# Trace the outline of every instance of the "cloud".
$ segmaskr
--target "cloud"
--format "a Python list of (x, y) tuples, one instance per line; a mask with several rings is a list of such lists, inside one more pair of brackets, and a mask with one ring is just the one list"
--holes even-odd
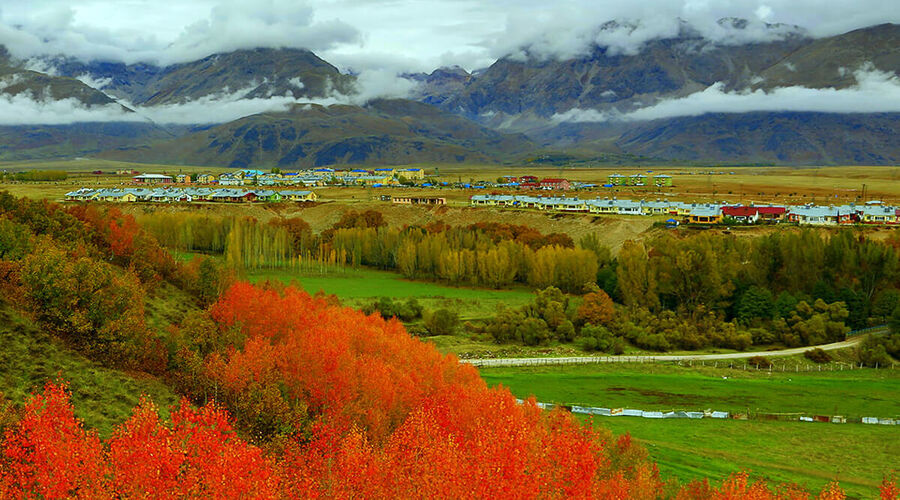
[(636, 54), (648, 41), (675, 37), (686, 28), (710, 41), (721, 44), (736, 44), (782, 39), (796, 32), (794, 26), (802, 27), (810, 36), (819, 37), (836, 35), (855, 29), (888, 22), (900, 23), (900, 9), (896, 9), (896, 2), (888, 0), (835, 1), (823, 9), (820, 0), (739, 0), (726, 1), (706, 0), (645, 0), (641, 2), (624, 2), (608, 0), (560, 0), (542, 3), (535, 0), (522, 0), (511, 7), (502, 30), (485, 39), (484, 43), (493, 57), (511, 56), (517, 58), (529, 56), (545, 59), (566, 59), (589, 55), (595, 46), (607, 47), (614, 54)]
[(565, 112), (555, 114), (551, 117), (551, 121), (559, 123), (577, 123), (600, 122), (606, 122), (618, 119), (621, 116), (615, 112), (607, 112), (591, 109), (573, 108)]
[(93, 88), (97, 90), (101, 90), (112, 82), (112, 78), (108, 77), (104, 78), (95, 78), (88, 74), (83, 74), (76, 77), (75, 78), (83, 83), (88, 86)]
[[(529, 53), (543, 57), (568, 57), (585, 54), (596, 44), (606, 45), (615, 52), (634, 53), (649, 40), (678, 35), (682, 19), (698, 33), (717, 42), (734, 43), (784, 36), (788, 27), (768, 28), (765, 23), (805, 26), (813, 36), (828, 36), (875, 24), (900, 21), (900, 13), (895, 0), (836, 0), (823, 9), (821, 0), (646, 0), (634, 3), (617, 0), (390, 0), (256, 0), (193, 0), (189, 2), (162, 2), (150, 0), (33, 0), (0, 2), (0, 40), (18, 57), (64, 54), (84, 60), (167, 64), (198, 59), (216, 52), (255, 47), (306, 47), (331, 62), (349, 58), (360, 60), (368, 56), (393, 55), (406, 66), (397, 72), (429, 72), (439, 66), (459, 65), (471, 71), (487, 66), (500, 56)], [(716, 23), (718, 19), (731, 17), (749, 20), (742, 29)], [(600, 28), (613, 19), (620, 23)]]
[(900, 112), (900, 77), (895, 74), (876, 70), (869, 64), (854, 73), (857, 84), (845, 89), (814, 89), (798, 86), (777, 88), (767, 92), (763, 90), (726, 92), (724, 83), (717, 83), (699, 92), (680, 98), (664, 100), (654, 105), (626, 113), (618, 113), (614, 111), (601, 112), (594, 110), (573, 109), (563, 113), (554, 115), (551, 119), (556, 122), (644, 121), (685, 116), (697, 116), (710, 113), (784, 112), (863, 113)]
[[(0, 38), (14, 56), (24, 59), (44, 55), (64, 55), (88, 61), (97, 60), (130, 63), (145, 62), (163, 65), (196, 60), (212, 54), (246, 48), (267, 47), (304, 48), (315, 51), (327, 50), (343, 44), (359, 43), (361, 36), (359, 30), (338, 19), (314, 20), (314, 8), (305, 2), (289, 0), (263, 0), (252, 2), (229, 0), (211, 5), (207, 2), (185, 2), (183, 6), (137, 1), (120, 4), (111, 2), (38, 3), (21, 12), (5, 8), (0, 19)], [(187, 20), (177, 33), (168, 32), (166, 38), (157, 37), (156, 30), (167, 22), (176, 25)], [(142, 25), (135, 20), (157, 21)], [(205, 6), (205, 15), (200, 14)]]
[[(409, 95), (416, 83), (400, 77), (390, 71), (367, 70), (359, 74), (356, 81), (357, 93), (349, 95), (333, 92), (325, 98), (295, 98), (290, 90), (284, 95), (253, 98), (246, 97), (259, 86), (254, 83), (245, 88), (234, 91), (227, 90), (182, 103), (151, 106), (137, 106), (123, 100), (118, 104), (99, 106), (88, 106), (74, 98), (55, 100), (28, 91), (14, 96), (0, 94), (0, 125), (55, 125), (90, 122), (144, 121), (162, 124), (212, 124), (225, 123), (253, 114), (288, 111), (297, 104), (344, 105), (364, 105), (372, 99), (402, 97)], [(0, 78), (0, 91), (19, 82), (21, 76), (15, 74)], [(87, 84), (99, 88), (109, 82), (105, 78), (95, 82), (89, 78), (79, 78)], [(297, 78), (290, 82), (300, 89), (303, 84)], [(128, 113), (122, 105), (134, 111)]]
[(404, 98), (410, 96), (416, 87), (417, 83), (408, 79), (400, 77), (394, 71), (388, 71), (370, 70), (360, 73), (357, 77), (357, 86), (358, 94), (349, 97), (352, 103), (362, 105), (373, 99), (380, 98)]
[(70, 98), (59, 100), (43, 100), (26, 93), (22, 93), (14, 96), (6, 95), (0, 95), (0, 125), (8, 126), (25, 125), (62, 125), (82, 122), (139, 121), (145, 121), (147, 119), (133, 113), (126, 112), (121, 106), (114, 104), (99, 106), (88, 107), (76, 99)]

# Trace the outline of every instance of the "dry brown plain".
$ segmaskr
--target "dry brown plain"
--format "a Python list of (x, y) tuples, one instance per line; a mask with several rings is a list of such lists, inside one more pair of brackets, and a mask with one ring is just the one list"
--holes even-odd
[[(829, 167), (807, 168), (773, 167), (633, 167), (561, 168), (483, 165), (414, 165), (426, 169), (433, 182), (468, 182), (474, 180), (494, 180), (503, 175), (534, 175), (538, 177), (558, 177), (601, 185), (610, 173), (650, 175), (664, 173), (673, 176), (674, 188), (637, 187), (599, 188), (576, 192), (582, 198), (611, 197), (638, 199), (662, 198), (686, 201), (722, 201), (733, 203), (837, 204), (879, 199), (887, 203), (900, 204), (900, 167)], [(588, 233), (595, 233), (615, 251), (628, 239), (642, 239), (661, 230), (653, 228), (653, 223), (665, 217), (594, 216), (583, 214), (557, 214), (511, 209), (468, 207), (470, 195), (488, 192), (517, 192), (503, 189), (362, 188), (316, 187), (321, 202), (310, 206), (290, 204), (268, 205), (234, 205), (200, 204), (188, 206), (156, 206), (151, 208), (145, 204), (122, 206), (125, 210), (137, 213), (150, 210), (175, 211), (209, 211), (225, 215), (248, 215), (264, 220), (274, 217), (302, 216), (317, 231), (330, 227), (347, 210), (379, 209), (391, 225), (424, 224), (441, 220), (452, 225), (465, 225), (480, 222), (499, 222), (530, 225), (544, 232), (564, 232), (577, 239)], [(222, 168), (151, 165), (86, 159), (80, 160), (0, 164), (0, 170), (56, 169), (69, 171), (67, 181), (40, 183), (0, 183), (0, 188), (18, 196), (58, 200), (68, 191), (82, 187), (131, 186), (130, 175), (116, 175), (109, 173), (118, 170), (133, 169), (144, 172), (169, 174), (228, 171)], [(445, 197), (449, 205), (442, 207), (419, 207), (395, 205), (379, 200), (383, 194), (397, 194)], [(735, 233), (750, 236), (763, 234), (774, 228), (758, 228)], [(874, 239), (884, 237), (890, 230), (873, 228), (867, 230)], [(103, 175), (91, 174), (95, 170), (103, 170)], [(572, 191), (558, 194), (577, 195)]]

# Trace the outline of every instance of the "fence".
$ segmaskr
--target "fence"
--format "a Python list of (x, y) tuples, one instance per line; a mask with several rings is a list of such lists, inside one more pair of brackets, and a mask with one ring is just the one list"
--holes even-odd
[[(858, 340), (851, 340), (867, 333), (883, 332), (887, 330), (887, 325), (879, 325), (849, 332), (845, 341), (824, 345), (793, 348), (776, 351), (749, 352), (730, 354), (664, 355), (618, 356), (592, 356), (570, 357), (471, 359), (460, 361), (478, 367), (533, 366), (604, 363), (647, 363), (672, 362), (682, 366), (699, 366), (726, 367), (733, 369), (778, 371), (787, 372), (839, 371), (863, 368), (862, 364), (843, 363), (839, 362), (832, 364), (783, 363), (779, 366), (771, 363), (761, 364), (747, 363), (750, 358), (758, 356), (767, 358), (799, 355), (809, 350), (820, 348), (827, 350), (835, 350), (853, 347)], [(895, 368), (896, 364), (892, 362), (890, 366), (876, 366), (876, 368)]]
[[(585, 364), (612, 363), (671, 363), (679, 366), (724, 368), (746, 370), (777, 372), (812, 372), (852, 370), (866, 368), (861, 364), (834, 362), (823, 364), (801, 363), (771, 363), (767, 366), (763, 365), (748, 363), (746, 359), (722, 360), (668, 359), (664, 356), (592, 356), (590, 357), (539, 358), (509, 358), (461, 360), (461, 362), (468, 363), (478, 367), (549, 366), (556, 365)], [(895, 369), (897, 363), (893, 363), (889, 366), (876, 366), (875, 368)]]
[[(700, 419), (711, 418), (715, 419), (789, 421), (831, 423), (841, 424), (856, 423), (875, 425), (900, 425), (900, 418), (858, 417), (848, 417), (837, 415), (811, 415), (800, 413), (767, 413), (759, 412), (733, 413), (709, 410), (699, 411), (671, 410), (662, 411), (658, 410), (647, 410), (620, 408), (591, 407), (575, 405), (560, 405), (537, 402), (536, 405), (542, 409), (549, 410), (559, 407), (576, 414), (594, 415), (608, 417), (638, 417), (654, 419)], [(517, 399), (518, 403), (523, 404), (523, 400)]]

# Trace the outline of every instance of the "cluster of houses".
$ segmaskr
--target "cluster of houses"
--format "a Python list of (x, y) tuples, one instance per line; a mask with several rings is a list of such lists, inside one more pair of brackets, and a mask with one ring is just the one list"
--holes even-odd
[(370, 170), (359, 169), (345, 170), (337, 170), (330, 168), (319, 168), (294, 172), (265, 172), (258, 170), (248, 169), (231, 171), (216, 175), (208, 173), (200, 174), (193, 177), (188, 174), (180, 174), (174, 177), (160, 174), (142, 174), (133, 177), (133, 184), (194, 184), (228, 186), (302, 186), (309, 187), (330, 185), (365, 186), (384, 186), (399, 185), (404, 180), (411, 181), (425, 179), (425, 170), (418, 168), (393, 168), (387, 167)]
[(316, 193), (304, 190), (239, 189), (225, 188), (178, 188), (146, 188), (98, 189), (82, 188), (65, 194), (67, 201), (94, 201), (126, 203), (141, 202), (176, 203), (213, 202), (235, 203), (258, 202), (269, 203), (286, 201), (305, 202), (317, 201)]
[(672, 177), (664, 174), (660, 174), (649, 177), (643, 174), (623, 175), (617, 173), (613, 173), (607, 177), (607, 183), (604, 187), (625, 186), (644, 186), (671, 187), (673, 184)]
[[(503, 176), (503, 183), (497, 184), (496, 187), (506, 187), (517, 188), (521, 190), (567, 190), (598, 187), (594, 184), (588, 184), (572, 181), (562, 178), (548, 178), (540, 179), (535, 176), (526, 175), (524, 176)], [(673, 184), (671, 176), (663, 174), (655, 175), (651, 177), (641, 174), (626, 175), (612, 174), (607, 177), (607, 183), (602, 187), (633, 186), (644, 186), (671, 187)]]
[(801, 224), (824, 225), (853, 224), (900, 224), (900, 208), (885, 205), (878, 201), (871, 201), (861, 205), (823, 206), (810, 205), (798, 206), (748, 206), (719, 203), (691, 203), (663, 200), (650, 201), (609, 198), (584, 199), (565, 197), (548, 197), (520, 195), (481, 194), (470, 197), (470, 206), (494, 206), (582, 213), (632, 215), (667, 215), (673, 217), (670, 222), (682, 222), (698, 224), (714, 224), (726, 222), (751, 223), (767, 222), (772, 223), (785, 221)]

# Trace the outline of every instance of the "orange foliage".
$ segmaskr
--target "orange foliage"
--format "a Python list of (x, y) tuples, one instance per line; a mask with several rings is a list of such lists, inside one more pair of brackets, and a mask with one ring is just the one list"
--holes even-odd
[(882, 483), (880, 487), (880, 496), (881, 500), (895, 500), (900, 499), (900, 487), (899, 489), (894, 478), (885, 478)]
[(581, 305), (577, 308), (577, 317), (579, 321), (585, 324), (591, 324), (596, 326), (608, 324), (612, 320), (614, 313), (614, 306), (612, 300), (604, 290), (597, 290), (584, 295)]
[[(226, 411), (214, 403), (195, 410), (184, 401), (172, 411), (170, 426), (161, 422), (153, 404), (143, 399), (129, 419), (114, 431), (106, 452), (95, 433), (85, 431), (73, 414), (64, 385), (50, 384), (27, 404), (23, 418), (6, 432), (0, 469), (0, 497), (183, 498), (593, 498), (648, 499), (669, 495), (656, 470), (627, 434), (612, 442), (609, 433), (580, 423), (565, 411), (542, 412), (532, 399), (520, 405), (505, 388), (488, 388), (474, 369), (408, 336), (399, 323), (338, 306), (290, 287), (277, 291), (240, 283), (233, 285), (209, 311), (221, 329), (240, 334), (226, 353), (213, 352), (205, 362), (207, 374), (226, 392), (239, 397), (255, 393), (305, 401), (316, 420), (310, 427), (281, 442), (284, 450), (267, 455), (235, 434)], [(777, 499), (807, 499), (809, 494), (793, 486), (771, 490), (762, 482), (750, 483), (747, 474), (736, 474), (717, 488), (698, 481), (675, 493), (678, 500)], [(837, 485), (829, 485), (818, 498), (832, 500), (844, 498)], [(894, 485), (886, 481), (882, 498), (897, 498)]]
[(0, 462), (0, 498), (23, 497), (22, 492), (48, 499), (67, 498), (90, 498), (102, 496), (105, 490), (103, 482), (107, 469), (100, 441), (95, 431), (86, 431), (75, 416), (64, 384), (47, 383), (41, 396), (34, 397), (26, 404), (23, 416), (18, 423), (6, 431)]
[(322, 298), (317, 298), (289, 286), (281, 292), (255, 287), (246, 283), (236, 283), (210, 309), (211, 317), (226, 329), (237, 325), (248, 340), (242, 349), (232, 349), (223, 355), (214, 354), (207, 360), (207, 375), (229, 391), (237, 393), (247, 388), (252, 381), (264, 384), (275, 381), (284, 384), (289, 398), (298, 398), (306, 402), (311, 413), (346, 425), (356, 424), (367, 430), (369, 437), (377, 441), (385, 439), (423, 399), (448, 386), (456, 386), (472, 390), (483, 390), (485, 385), (474, 368), (461, 364), (454, 358), (441, 355), (436, 349), (409, 336), (399, 321), (385, 320), (378, 315), (367, 316), (358, 311), (333, 305)]

